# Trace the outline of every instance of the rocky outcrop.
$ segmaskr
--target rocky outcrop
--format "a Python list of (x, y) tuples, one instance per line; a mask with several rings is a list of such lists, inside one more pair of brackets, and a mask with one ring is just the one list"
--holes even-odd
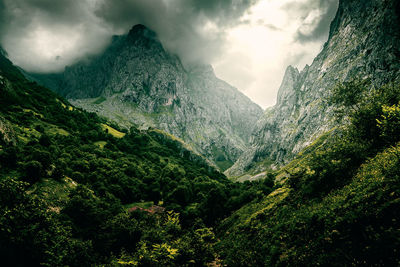
[(399, 79), (400, 75), (400, 2), (396, 0), (341, 0), (336, 16), (331, 25), (329, 37), (322, 50), (310, 66), (306, 66), (301, 72), (290, 66), (287, 69), (278, 94), (277, 104), (266, 112), (257, 123), (251, 138), (251, 145), (238, 160), (226, 173), (232, 176), (239, 176), (262, 161), (271, 163), (260, 167), (259, 171), (266, 168), (285, 163), (324, 132), (334, 126), (332, 107), (326, 100), (331, 90), (336, 84), (346, 81), (369, 78), (376, 87)]
[(112, 42), (103, 54), (89, 60), (80, 62), (72, 66), (66, 68), (62, 74), (42, 75), (31, 75), (41, 83), (51, 88), (67, 98), (75, 105), (100, 114), (117, 122), (122, 126), (127, 127), (134, 125), (145, 128), (152, 127), (159, 128), (182, 139), (197, 152), (201, 154), (224, 170), (230, 166), (242, 154), (250, 139), (252, 129), (262, 113), (262, 109), (233, 87), (216, 77), (211, 66), (198, 66), (188, 69), (183, 66), (178, 57), (167, 52), (157, 38), (156, 34), (142, 25), (135, 25), (127, 35), (113, 37)]
[(11, 145), (16, 145), (17, 141), (16, 140), (16, 135), (12, 127), (4, 118), (0, 116), (0, 149), (1, 151), (1, 146), (2, 144)]

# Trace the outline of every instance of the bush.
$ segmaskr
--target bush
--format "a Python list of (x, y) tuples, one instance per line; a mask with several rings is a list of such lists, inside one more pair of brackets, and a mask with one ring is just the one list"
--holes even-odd
[(44, 172), (42, 164), (40, 162), (36, 161), (33, 160), (28, 162), (24, 165), (25, 177), (27, 182), (33, 183), (37, 182), (42, 177)]

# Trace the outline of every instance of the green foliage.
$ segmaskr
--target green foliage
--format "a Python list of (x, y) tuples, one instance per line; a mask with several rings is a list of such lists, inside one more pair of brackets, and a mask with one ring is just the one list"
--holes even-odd
[[(260, 198), (271, 191), (271, 184), (256, 183), (234, 184), (200, 157), (188, 151), (182, 143), (157, 130), (141, 131), (135, 128), (123, 130), (91, 113), (72, 107), (69, 103), (45, 88), (25, 80), (16, 68), (4, 57), (0, 56), (0, 73), (4, 78), (5, 83), (0, 85), (0, 116), (18, 139), (15, 143), (2, 142), (0, 150), (0, 184), (0, 213), (0, 248), (4, 261), (9, 265), (89, 266), (116, 263), (117, 256), (122, 262), (125, 258), (142, 266), (189, 265), (201, 266), (213, 261), (216, 257), (214, 251), (215, 238), (211, 228), (243, 204)], [(155, 203), (147, 208), (131, 203)], [(19, 177), (11, 182), (10, 177)]]
[[(349, 124), (337, 132), (324, 146), (310, 154), (303, 161), (302, 166), (295, 171), (289, 181), (291, 186), (305, 196), (314, 197), (318, 197), (327, 193), (334, 189), (342, 187), (349, 182), (363, 161), (372, 156), (383, 149), (400, 141), (400, 136), (398, 133), (400, 122), (400, 114), (398, 106), (400, 99), (400, 86), (390, 85), (375, 89), (366, 94), (366, 82), (354, 82), (336, 88), (342, 88), (341, 90), (336, 90), (332, 97), (336, 97), (347, 106), (358, 106), (347, 114)], [(346, 95), (336, 95), (343, 93), (343, 87), (350, 90), (351, 94)], [(364, 92), (361, 98), (361, 92)]]
[[(25, 189), (27, 185), (14, 179), (7, 178), (0, 181), (0, 191), (1, 195), (0, 208), (0, 253), (2, 260), (2, 264), (6, 266), (36, 266), (40, 265), (49, 266), (58, 266), (63, 265), (68, 256), (70, 247), (79, 242), (72, 242), (69, 228), (65, 226), (57, 219), (55, 215), (47, 210), (47, 206), (41, 201), (26, 194)], [(84, 262), (84, 258), (80, 259)]]
[(364, 99), (368, 90), (371, 85), (369, 80), (353, 80), (355, 81), (345, 82), (338, 85), (332, 89), (331, 95), (328, 100), (328, 103), (336, 108), (336, 113), (339, 118), (346, 116), (358, 111), (361, 106)]
[(27, 181), (31, 183), (35, 183), (36, 182), (40, 179), (43, 174), (43, 167), (41, 163), (37, 161), (28, 161), (24, 166), (25, 176)]
[(199, 226), (195, 226), (191, 229), (185, 230), (180, 226), (179, 214), (170, 211), (157, 218), (154, 224), (143, 226), (144, 229), (151, 226), (151, 231), (143, 237), (141, 241), (137, 243), (136, 249), (130, 253), (125, 249), (114, 263), (121, 265), (146, 266), (203, 266), (212, 261), (215, 257), (213, 246), (215, 239), (212, 229)]
[(398, 136), (400, 132), (400, 104), (396, 104), (398, 105), (386, 106), (387, 105), (382, 106), (382, 114), (380, 119), (377, 119), (378, 125), (381, 131), (381, 136), (383, 139), (385, 143), (390, 144), (395, 142), (398, 140)]
[(388, 85), (368, 91), (363, 82), (357, 82), (340, 86), (332, 97), (337, 97), (336, 105), (340, 103), (348, 110), (339, 108), (339, 116), (346, 116), (345, 125), (325, 136), (323, 140), (306, 149), (285, 170), (289, 176), (285, 185), (288, 189), (280, 188), (262, 200), (244, 206), (221, 224), (218, 231), (221, 241), (218, 245), (218, 252), (228, 266), (357, 266), (361, 265), (376, 266), (396, 266), (400, 264), (398, 249), (400, 237), (399, 229), (400, 163), (400, 137), (398, 133), (400, 85)]
[(400, 86), (390, 85), (369, 90), (368, 82), (355, 82), (342, 85), (335, 89), (331, 101), (339, 106), (337, 112), (344, 125), (325, 135), (304, 151), (290, 164), (278, 173), (284, 177), (283, 188), (274, 184), (275, 177), (271, 172), (261, 181), (234, 183), (210, 166), (200, 157), (188, 151), (182, 143), (156, 130), (140, 131), (135, 128), (123, 130), (91, 113), (72, 107), (64, 100), (48, 90), (24, 79), (8, 60), (0, 55), (0, 72), (5, 82), (0, 85), (0, 117), (13, 129), (2, 133), (16, 136), (16, 142), (1, 142), (0, 153), (0, 254), (5, 265), (28, 266), (82, 266), (105, 265), (164, 266), (203, 266), (222, 260), (227, 266), (342, 266), (357, 265), (396, 266), (400, 264), (398, 253), (399, 242), (400, 156), (399, 114)]

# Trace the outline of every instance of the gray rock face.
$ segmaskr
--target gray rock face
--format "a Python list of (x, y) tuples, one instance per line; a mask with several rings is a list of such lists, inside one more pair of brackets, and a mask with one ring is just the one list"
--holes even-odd
[(163, 46), (158, 40), (156, 34), (142, 25), (137, 25), (131, 29), (128, 35), (114, 37), (111, 44), (102, 55), (96, 57), (86, 62), (80, 62), (65, 69), (64, 73), (57, 75), (32, 75), (40, 82), (69, 99), (72, 103), (89, 111), (96, 112), (117, 122), (124, 127), (135, 125), (142, 127), (156, 127), (184, 140), (195, 151), (201, 154), (224, 170), (233, 164), (244, 150), (250, 139), (251, 131), (257, 120), (262, 114), (262, 109), (233, 87), (216, 77), (211, 66), (200, 66), (185, 69), (178, 58), (164, 50)]
[[(285, 163), (324, 132), (330, 129), (334, 126), (332, 107), (326, 100), (332, 88), (339, 83), (357, 78), (361, 79), (370, 78), (374, 85), (378, 86), (394, 81), (399, 81), (400, 73), (400, 0), (340, 0), (337, 14), (331, 25), (329, 38), (319, 55), (315, 58), (311, 66), (306, 66), (301, 72), (290, 66), (286, 70), (278, 95), (277, 104), (266, 112), (257, 123), (251, 138), (251, 145), (238, 160), (226, 173), (231, 176), (239, 176), (249, 169), (259, 165), (260, 161), (269, 162), (273, 165)], [(263, 165), (264, 169), (270, 167)], [(262, 171), (261, 167), (257, 171)]]

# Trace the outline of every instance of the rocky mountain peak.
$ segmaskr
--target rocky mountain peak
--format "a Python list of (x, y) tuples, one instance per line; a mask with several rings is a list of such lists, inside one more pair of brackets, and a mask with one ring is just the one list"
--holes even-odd
[(156, 33), (145, 26), (141, 24), (136, 24), (138, 25), (133, 26), (128, 33), (128, 38), (134, 41), (138, 40), (136, 39), (144, 38), (152, 40), (156, 40), (158, 41), (157, 35)]
[[(335, 126), (333, 107), (326, 100), (332, 89), (339, 83), (352, 80), (369, 78), (375, 86), (380, 86), (391, 82), (400, 80), (400, 0), (341, 0), (335, 17), (331, 24), (329, 38), (321, 51), (310, 66), (306, 66), (301, 72), (290, 66), (287, 69), (278, 94), (277, 104), (265, 113), (257, 123), (252, 135), (250, 147), (226, 173), (235, 177), (258, 165), (260, 170), (279, 164), (283, 164), (291, 159), (305, 147), (310, 144), (322, 134)], [(272, 163), (268, 166), (260, 166), (262, 161)]]
[(280, 87), (278, 91), (277, 101), (278, 105), (280, 105), (288, 101), (295, 96), (296, 92), (295, 91), (295, 86), (298, 80), (300, 73), (298, 69), (292, 66), (288, 66), (286, 70)]
[(242, 152), (249, 141), (252, 128), (262, 113), (262, 109), (233, 87), (216, 77), (211, 66), (206, 64), (195, 66), (186, 70), (178, 57), (165, 50), (154, 32), (143, 25), (139, 25), (133, 27), (127, 35), (114, 37), (113, 41), (103, 54), (87, 64), (78, 63), (67, 68), (65, 72), (57, 76), (36, 76), (41, 82), (70, 100), (76, 105), (117, 122), (120, 126), (128, 128), (134, 125), (144, 128), (152, 127), (161, 129), (183, 140), (195, 151), (204, 156), (223, 170), (232, 165)]
[(129, 34), (132, 34), (138, 32), (142, 32), (150, 29), (147, 28), (147, 27), (142, 24), (137, 24), (135, 25), (130, 29)]

